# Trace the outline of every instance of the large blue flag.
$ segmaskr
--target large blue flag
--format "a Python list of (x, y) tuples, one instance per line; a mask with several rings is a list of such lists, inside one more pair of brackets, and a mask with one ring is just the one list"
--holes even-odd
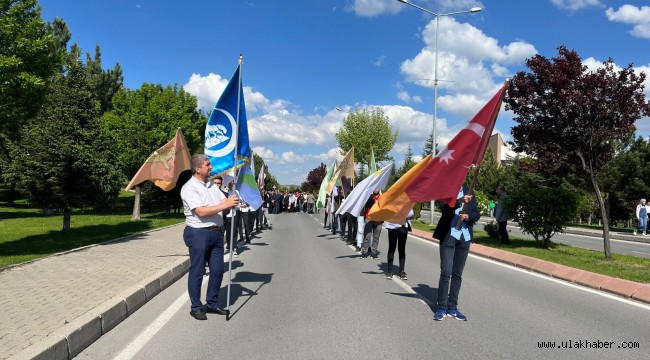
[[(248, 134), (246, 112), (241, 77), (241, 64), (240, 64), (213, 109), (208, 120), (205, 132), (204, 154), (211, 160), (212, 168), (211, 176), (222, 174), (240, 167), (251, 157)], [(237, 148), (237, 165), (235, 165), (235, 148)], [(239, 116), (236, 115), (239, 109)]]

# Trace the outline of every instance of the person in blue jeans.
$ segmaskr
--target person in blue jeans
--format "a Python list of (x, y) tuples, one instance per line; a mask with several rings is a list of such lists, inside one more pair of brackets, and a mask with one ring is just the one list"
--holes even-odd
[[(480, 213), (476, 199), (468, 193), (467, 187), (463, 186), (458, 193), (456, 204), (454, 209), (445, 203), (441, 208), (441, 216), (436, 230), (440, 229), (445, 232), (444, 238), (440, 231), (434, 233), (434, 237), (441, 239), (439, 244), (440, 260), (440, 275), (438, 287), (437, 309), (434, 315), (434, 320), (440, 321), (449, 316), (465, 322), (468, 318), (458, 310), (458, 300), (462, 279), (462, 275), (473, 236), (473, 224), (479, 220)], [(456, 226), (460, 220), (460, 226)], [(463, 209), (464, 204), (468, 205)]]
[[(640, 201), (636, 208), (636, 216), (638, 220), (638, 232), (644, 236), (646, 235), (648, 218), (649, 208), (646, 204), (646, 199), (640, 199)], [(637, 231), (635, 230), (633, 235), (637, 235)]]
[[(219, 306), (218, 296), (223, 277), (224, 262), (223, 258), (224, 250), (224, 241), (223, 237), (224, 227), (223, 211), (239, 205), (239, 198), (236, 194), (226, 197), (223, 193), (212, 181), (208, 181), (212, 166), (207, 156), (201, 154), (191, 157), (191, 164), (193, 171), (193, 175), (181, 189), (181, 198), (183, 202), (186, 226), (183, 232), (183, 239), (189, 251), (190, 265), (188, 275), (188, 293), (191, 304), (190, 316), (198, 320), (207, 320), (206, 312), (221, 315), (227, 315), (227, 311)], [(206, 261), (210, 270), (205, 306), (201, 301), (200, 296)]]

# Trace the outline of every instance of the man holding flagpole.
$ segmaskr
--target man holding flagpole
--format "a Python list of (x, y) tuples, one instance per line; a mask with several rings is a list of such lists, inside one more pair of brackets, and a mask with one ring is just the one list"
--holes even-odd
[[(437, 228), (445, 228), (446, 234), (440, 238), (439, 250), (440, 254), (440, 275), (438, 287), (437, 309), (433, 320), (442, 321), (446, 315), (465, 322), (468, 318), (458, 310), (458, 298), (462, 281), (462, 275), (473, 237), (473, 224), (480, 219), (480, 213), (476, 199), (470, 194), (466, 186), (462, 186), (456, 198), (456, 206), (444, 204), (441, 209), (442, 214)], [(444, 214), (454, 214), (449, 224), (445, 222), (450, 218)]]
[[(206, 313), (213, 313), (226, 316), (227, 312), (219, 306), (218, 295), (222, 283), (224, 268), (224, 220), (221, 212), (239, 205), (239, 196), (233, 195), (226, 198), (220, 191), (211, 191), (210, 187), (215, 186), (213, 182), (208, 181), (212, 166), (207, 156), (200, 154), (192, 156), (191, 163), (193, 171), (193, 176), (182, 188), (181, 193), (186, 219), (186, 226), (183, 233), (183, 239), (189, 250), (190, 264), (188, 279), (188, 292), (191, 302), (191, 308), (190, 315), (198, 320), (207, 320)], [(205, 306), (200, 300), (202, 280), (205, 273), (205, 265), (206, 259), (210, 270)]]

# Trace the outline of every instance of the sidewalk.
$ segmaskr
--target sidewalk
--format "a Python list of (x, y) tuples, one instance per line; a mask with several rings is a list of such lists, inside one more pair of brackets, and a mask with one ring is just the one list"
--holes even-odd
[[(189, 266), (187, 249), (182, 240), (183, 223), (165, 228), (48, 257), (0, 271), (0, 359), (68, 359), (75, 356), (175, 281), (183, 277)], [(471, 248), (472, 253), (540, 273), (650, 304), (650, 286), (590, 273), (480, 245), (474, 243)], [(432, 241), (431, 233), (414, 229), (412, 234)]]
[(185, 225), (181, 224), (146, 233), (91, 246), (52, 256), (10, 268), (0, 272), (0, 359), (68, 359), (75, 356), (175, 281), (181, 278), (190, 266), (186, 247), (182, 240), (182, 231)]

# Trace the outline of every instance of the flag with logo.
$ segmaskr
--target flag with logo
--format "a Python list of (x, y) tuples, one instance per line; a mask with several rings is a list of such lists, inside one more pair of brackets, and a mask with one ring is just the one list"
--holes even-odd
[(260, 208), (263, 202), (255, 177), (250, 164), (247, 164), (240, 168), (235, 186), (235, 188), (242, 200), (250, 205), (253, 210)]
[(439, 200), (443, 201), (451, 206), (455, 206), (457, 195), (472, 165), (479, 165), (482, 160), (497, 117), (499, 112), (508, 81), (502, 87), (492, 98), (474, 117), (449, 143), (404, 189), (412, 202), (423, 202), (433, 200)]
[[(241, 61), (240, 63), (212, 111), (207, 123), (205, 133), (204, 153), (210, 160), (213, 167), (210, 176), (222, 175), (243, 166), (251, 157), (251, 150), (249, 144), (247, 121), (241, 75)], [(237, 159), (235, 164), (235, 150)]]
[(355, 216), (359, 216), (361, 211), (372, 193), (376, 189), (385, 190), (391, 175), (394, 163), (390, 163), (390, 164), (377, 171), (358, 183), (356, 187), (351, 192), (340, 206), (336, 213), (341, 214), (349, 213)]
[(155, 185), (166, 191), (172, 190), (176, 185), (180, 173), (191, 168), (190, 157), (184, 137), (180, 128), (178, 128), (173, 139), (162, 147), (152, 153), (138, 171), (126, 187), (126, 191), (147, 180), (153, 181)]

